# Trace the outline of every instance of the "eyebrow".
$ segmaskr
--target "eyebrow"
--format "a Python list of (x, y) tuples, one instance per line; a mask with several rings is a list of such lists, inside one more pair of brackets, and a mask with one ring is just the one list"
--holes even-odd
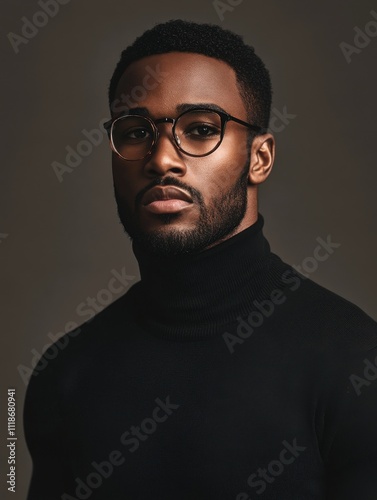
[(181, 113), (193, 109), (208, 109), (225, 113), (227, 112), (224, 109), (217, 105), (213, 103), (183, 103), (176, 106), (177, 111)]
[[(179, 114), (193, 109), (208, 109), (225, 113), (227, 112), (221, 107), (213, 103), (181, 103), (176, 106), (176, 109)], [(145, 107), (138, 107), (134, 108), (128, 108), (128, 114), (146, 116), (150, 116), (149, 110)]]

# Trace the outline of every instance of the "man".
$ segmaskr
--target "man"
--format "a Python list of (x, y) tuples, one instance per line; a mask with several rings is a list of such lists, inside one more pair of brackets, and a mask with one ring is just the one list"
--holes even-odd
[[(272, 252), (263, 234), (263, 217), (258, 211), (257, 188), (271, 172), (275, 151), (274, 138), (268, 131), (271, 94), (270, 77), (262, 61), (238, 36), (215, 26), (171, 20), (146, 32), (124, 51), (110, 82), (109, 95), (112, 118), (107, 126), (113, 154), (113, 179), (119, 215), (139, 263), (141, 278), (126, 294), (77, 330), (68, 345), (62, 338), (58, 355), (53, 358), (47, 350), (30, 382), (25, 404), (25, 432), (34, 466), (28, 499), (193, 499), (291, 499), (370, 500), (377, 496), (377, 324), (356, 306), (299, 274)], [(318, 259), (333, 249), (330, 239), (317, 249)]]

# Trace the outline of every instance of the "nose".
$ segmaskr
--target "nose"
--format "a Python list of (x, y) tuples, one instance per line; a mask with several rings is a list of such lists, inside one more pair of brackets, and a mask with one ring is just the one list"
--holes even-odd
[(166, 173), (171, 172), (181, 176), (185, 174), (187, 169), (182, 152), (178, 148), (174, 140), (172, 132), (172, 125), (169, 123), (159, 124), (159, 135), (156, 143), (152, 151), (145, 164), (145, 171), (148, 176), (164, 176)]

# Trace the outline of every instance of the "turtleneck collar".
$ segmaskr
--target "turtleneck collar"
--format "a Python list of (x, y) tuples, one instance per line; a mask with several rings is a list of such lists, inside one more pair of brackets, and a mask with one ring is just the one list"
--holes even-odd
[(258, 219), (254, 224), (224, 241), (199, 253), (168, 257), (155, 256), (146, 251), (133, 241), (132, 246), (140, 268), (141, 280), (132, 287), (129, 292), (134, 303), (137, 320), (152, 333), (168, 338), (191, 339), (203, 338), (223, 332), (226, 326), (235, 322), (238, 316), (248, 316), (254, 300), (266, 298), (267, 291), (273, 288), (281, 276), (280, 271), (271, 267), (271, 254), (269, 244), (263, 234), (264, 218), (259, 212)]

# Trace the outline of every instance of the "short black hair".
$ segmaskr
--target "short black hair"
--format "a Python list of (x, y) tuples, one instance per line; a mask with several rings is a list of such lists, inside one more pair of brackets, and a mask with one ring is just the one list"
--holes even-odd
[(214, 24), (197, 23), (180, 20), (171, 20), (164, 23), (159, 24), (146, 31), (121, 53), (121, 57), (111, 78), (108, 93), (110, 108), (113, 102), (117, 85), (126, 68), (133, 62), (148, 56), (172, 52), (185, 52), (201, 54), (224, 61), (234, 69), (241, 96), (244, 100), (249, 120), (266, 130), (269, 123), (272, 94), (270, 75), (263, 62), (256, 54), (253, 47), (245, 44), (241, 36)]

